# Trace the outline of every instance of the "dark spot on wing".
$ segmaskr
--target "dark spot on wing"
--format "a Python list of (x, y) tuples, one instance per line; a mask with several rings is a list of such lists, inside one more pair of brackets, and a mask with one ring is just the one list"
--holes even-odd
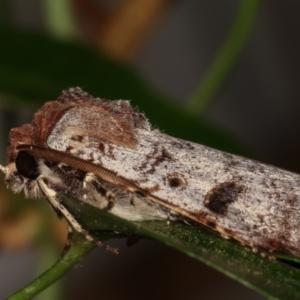
[(235, 201), (240, 193), (242, 192), (243, 188), (244, 187), (233, 182), (224, 182), (212, 188), (206, 195), (204, 201), (204, 205), (210, 210), (215, 213), (223, 215), (226, 215), (227, 211), (229, 205)]
[(167, 184), (172, 188), (184, 188), (186, 184), (186, 181), (183, 175), (176, 172), (172, 173), (171, 173), (166, 177), (167, 181)]
[(173, 177), (174, 178), (169, 178), (169, 183), (170, 187), (175, 188), (180, 186), (181, 184), (181, 180), (179, 178)]
[(266, 239), (258, 248), (258, 250), (267, 251), (265, 252), (272, 253), (278, 253), (292, 255), (296, 255), (293, 253), (298, 253), (298, 247), (295, 247), (295, 244), (291, 243), (284, 235), (279, 235), (279, 236), (272, 238)]

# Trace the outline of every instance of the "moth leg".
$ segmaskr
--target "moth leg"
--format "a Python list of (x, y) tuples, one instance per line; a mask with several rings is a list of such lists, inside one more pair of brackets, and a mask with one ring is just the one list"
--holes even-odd
[(167, 216), (167, 225), (170, 225), (170, 220), (171, 216), (170, 211), (168, 211)]
[(61, 213), (66, 219), (71, 226), (72, 227), (78, 232), (82, 234), (87, 240), (94, 243), (95, 245), (103, 247), (107, 250), (111, 251), (118, 254), (118, 250), (110, 247), (110, 246), (104, 244), (100, 241), (95, 240), (87, 231), (82, 228), (82, 227), (72, 215), (62, 204), (57, 198), (57, 194), (54, 190), (50, 189), (44, 181), (44, 178), (40, 177), (37, 181), (39, 185), (45, 196), (53, 208)]
[[(55, 191), (49, 188), (48, 187), (44, 181), (43, 178), (39, 178), (41, 179), (38, 179), (38, 183), (44, 194), (49, 202), (53, 208), (61, 213), (67, 220), (72, 227), (77, 231), (83, 234), (86, 239), (92, 242), (94, 242), (94, 238), (90, 236), (88, 232), (81, 227), (81, 226), (65, 207), (62, 204), (57, 198), (57, 195)], [(100, 242), (98, 242), (98, 245), (100, 246), (104, 245)]]
[(68, 229), (68, 231), (67, 240), (62, 253), (62, 256), (64, 256), (64, 255), (69, 249), (72, 243), (73, 235), (72, 227), (69, 224)]
[(5, 167), (1, 165), (0, 166), (0, 171), (2, 171), (6, 176), (7, 172), (7, 167)]
[(115, 204), (115, 198), (114, 193), (113, 193), (105, 188), (106, 187), (103, 187), (95, 175), (90, 173), (87, 173), (84, 180), (83, 186), (86, 188), (86, 184), (88, 183), (92, 185), (97, 192), (104, 197), (107, 201), (107, 205), (105, 209), (108, 211), (110, 211), (113, 207)]
[(135, 205), (134, 200), (134, 196), (131, 192), (130, 194), (130, 205), (133, 210)]

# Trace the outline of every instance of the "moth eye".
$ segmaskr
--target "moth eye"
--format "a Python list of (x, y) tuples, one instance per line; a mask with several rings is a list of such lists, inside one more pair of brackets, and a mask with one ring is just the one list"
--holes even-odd
[(24, 177), (31, 179), (36, 179), (40, 174), (38, 167), (38, 165), (35, 158), (31, 155), (26, 152), (22, 151), (23, 152), (19, 152), (16, 159), (16, 167), (19, 173)]

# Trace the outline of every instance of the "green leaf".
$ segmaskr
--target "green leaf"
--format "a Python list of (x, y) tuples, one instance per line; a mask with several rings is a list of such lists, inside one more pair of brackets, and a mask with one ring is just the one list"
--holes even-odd
[[(62, 197), (63, 203), (82, 225), (96, 238), (102, 241), (114, 238), (121, 238), (133, 236), (155, 239), (188, 255), (220, 271), (243, 284), (272, 299), (299, 299), (300, 289), (300, 270), (293, 268), (278, 261), (274, 261), (263, 257), (242, 246), (230, 241), (223, 239), (216, 234), (201, 226), (193, 226), (178, 222), (172, 222), (168, 225), (165, 221), (129, 222), (73, 198)], [(75, 265), (95, 247), (75, 231), (75, 238), (68, 252), (53, 266), (32, 282), (8, 298), (9, 300), (30, 299), (64, 275), (71, 267)]]
[(281, 299), (299, 299), (300, 291), (300, 270), (289, 266), (277, 260), (271, 260), (253, 252), (249, 249), (234, 242), (223, 239), (213, 232), (201, 226), (193, 226), (178, 222), (172, 222), (168, 225), (165, 221), (133, 222), (129, 222), (124, 220), (77, 200), (69, 198), (65, 198), (64, 203), (84, 227), (90, 231), (94, 237), (107, 239), (112, 238), (128, 236), (140, 236), (155, 239), (213, 267), (232, 278), (266, 296)]
[(8, 95), (6, 103), (3, 99), (2, 105), (18, 108), (31, 107), (35, 109), (51, 99), (56, 99), (63, 89), (74, 86), (79, 86), (94, 96), (109, 99), (129, 99), (144, 112), (154, 126), (171, 135), (200, 143), (231, 152), (242, 153), (242, 149), (231, 139), (212, 125), (189, 117), (180, 107), (175, 107), (170, 104), (171, 100), (153, 91), (147, 85), (139, 75), (124, 65), (118, 64), (90, 49), (74, 44), (57, 40), (38, 34), (0, 27), (0, 38), (1, 42), (0, 53), (0, 93)]

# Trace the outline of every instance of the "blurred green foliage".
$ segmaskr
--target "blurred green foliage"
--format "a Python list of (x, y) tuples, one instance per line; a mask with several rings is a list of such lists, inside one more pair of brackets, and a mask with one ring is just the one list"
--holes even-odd
[[(114, 62), (90, 49), (74, 44), (61, 41), (39, 34), (35, 34), (10, 28), (2, 27), (0, 31), (1, 46), (0, 51), (0, 92), (3, 106), (16, 110), (31, 108), (33, 111), (46, 101), (57, 97), (63, 89), (73, 86), (79, 86), (93, 95), (98, 97), (110, 99), (131, 99), (133, 104), (138, 106), (146, 115), (154, 126), (170, 135), (205, 144), (212, 147), (235, 153), (243, 153), (242, 149), (230, 138), (210, 124), (197, 120), (186, 114), (182, 108), (171, 105), (171, 100), (150, 88), (137, 72), (124, 65)], [(202, 229), (182, 224), (172, 224), (168, 226), (159, 222), (131, 223), (115, 218), (87, 205), (66, 199), (66, 203), (85, 227), (90, 230), (95, 230), (94, 235), (99, 238), (117, 237), (115, 233), (116, 225), (123, 236), (132, 235), (144, 236), (157, 239), (164, 243), (208, 264), (246, 285), (270, 297), (279, 297), (287, 296), (287, 299), (297, 299), (300, 292), (300, 271), (284, 265), (278, 262), (265, 259), (243, 247), (222, 239), (212, 233)]]

